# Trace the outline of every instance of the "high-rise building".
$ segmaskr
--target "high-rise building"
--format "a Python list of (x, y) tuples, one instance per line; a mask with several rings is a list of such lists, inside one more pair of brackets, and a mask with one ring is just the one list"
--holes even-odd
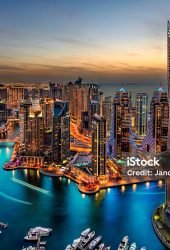
[(103, 102), (102, 109), (102, 115), (106, 121), (106, 132), (108, 138), (110, 135), (111, 127), (112, 113), (113, 103), (112, 98), (110, 95), (109, 97), (105, 97)]
[(54, 98), (54, 99), (56, 98), (61, 100), (62, 98), (62, 90), (63, 86), (62, 84), (58, 84), (50, 82), (49, 85), (49, 96), (50, 98)]
[(43, 166), (44, 162), (44, 119), (42, 116), (42, 112), (41, 108), (39, 104), (39, 100), (35, 100), (31, 102), (30, 100), (21, 103), (20, 112), (20, 130), (21, 128), (20, 135), (22, 132), (24, 136), (20, 137), (21, 142), (20, 157), (23, 162), (27, 165), (33, 167), (39, 167)]
[(12, 85), (14, 86), (9, 86), (7, 90), (8, 99), (7, 100), (7, 107), (10, 108), (19, 108), (20, 102), (20, 101), (24, 99), (24, 87), (19, 85)]
[(44, 154), (44, 117), (43, 119), (41, 110), (32, 110), (29, 115), (28, 120), (28, 128), (26, 131), (25, 145), (25, 149), (26, 155), (33, 156), (43, 156)]
[(0, 100), (0, 125), (2, 123), (6, 123), (7, 121), (7, 105), (5, 100)]
[(0, 84), (0, 100), (7, 100), (7, 87), (2, 84)]
[(71, 121), (77, 124), (78, 129), (82, 132), (82, 131), (86, 132), (86, 131), (91, 129), (91, 117), (96, 113), (100, 114), (102, 105), (101, 104), (102, 97), (102, 93), (100, 90), (98, 85), (94, 84), (83, 84), (78, 81), (74, 82), (76, 83), (70, 83), (64, 86), (63, 91), (63, 95), (62, 99), (69, 102), (69, 106), (71, 118)]
[(109, 154), (120, 159), (126, 157), (130, 155), (134, 155), (136, 152), (136, 146), (134, 142), (134, 137), (132, 129), (132, 120), (131, 103), (130, 98), (128, 94), (123, 87), (116, 93), (113, 103), (112, 125), (111, 134), (109, 141), (109, 145), (108, 150)]
[(145, 93), (137, 93), (136, 98), (136, 133), (140, 136), (145, 136), (147, 131), (147, 126), (148, 110), (148, 95)]
[(60, 163), (67, 159), (68, 155), (69, 157), (70, 149), (70, 118), (68, 110), (69, 110), (67, 102), (59, 101), (55, 101), (54, 103), (54, 107), (53, 126), (53, 161), (56, 163)]
[(26, 136), (26, 132), (28, 129), (28, 118), (30, 113), (31, 105), (32, 107), (32, 102), (29, 100), (25, 100), (20, 103), (20, 110), (19, 114), (20, 122), (20, 144), (23, 145), (24, 145), (25, 140)]
[(154, 93), (153, 96), (150, 106), (150, 118), (148, 122), (148, 131), (146, 136), (143, 141), (143, 149), (148, 152), (155, 153), (159, 153), (163, 152), (167, 150), (168, 130), (169, 111), (169, 107), (168, 100), (167, 92), (160, 86)]
[(98, 176), (105, 175), (106, 173), (106, 120), (99, 115), (98, 114), (94, 114), (92, 118), (92, 159), (93, 175), (97, 177)]
[(53, 123), (54, 105), (54, 99), (52, 98), (44, 98), (43, 100), (42, 98), (40, 102), (42, 110), (42, 115), (44, 118), (44, 152), (47, 159), (48, 157), (48, 161), (51, 161), (52, 159), (52, 141), (53, 135), (52, 137), (53, 131)]
[[(170, 20), (168, 20), (167, 27), (167, 76), (168, 88), (168, 92), (169, 108), (170, 106)], [(169, 118), (168, 133), (168, 137), (167, 150), (170, 151), (170, 107), (169, 110)]]

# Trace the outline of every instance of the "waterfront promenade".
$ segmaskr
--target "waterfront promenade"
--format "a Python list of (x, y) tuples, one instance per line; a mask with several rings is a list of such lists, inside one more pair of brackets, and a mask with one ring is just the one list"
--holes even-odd
[(169, 229), (166, 225), (164, 217), (164, 211), (165, 205), (163, 204), (156, 208), (156, 209), (153, 214), (152, 218), (152, 222), (154, 230), (158, 237), (165, 246), (169, 249), (170, 249), (170, 233)]
[(94, 194), (101, 190), (101, 189), (105, 189), (115, 187), (121, 186), (123, 191), (127, 185), (134, 185), (139, 183), (143, 183), (147, 182), (156, 181), (160, 180), (160, 177), (153, 177), (147, 176), (138, 178), (136, 177), (124, 177), (123, 179), (115, 180), (110, 180), (110, 179), (106, 177), (105, 179), (101, 180), (95, 180), (94, 177), (91, 177), (82, 171), (75, 167), (71, 167), (71, 170), (65, 172), (60, 169), (61, 168), (52, 167), (48, 167), (42, 168), (25, 166), (15, 166), (11, 165), (13, 166), (7, 167), (3, 166), (4, 170), (28, 169), (32, 169), (39, 170), (42, 175), (44, 175), (52, 177), (64, 177), (73, 181), (78, 184), (78, 187), (79, 191), (85, 194)]

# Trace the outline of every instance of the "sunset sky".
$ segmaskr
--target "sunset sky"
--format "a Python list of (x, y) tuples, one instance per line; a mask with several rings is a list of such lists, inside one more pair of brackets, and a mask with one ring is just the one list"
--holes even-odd
[(15, 81), (54, 81), (61, 82), (74, 81), (79, 75), (83, 77), (84, 81), (90, 81), (102, 83), (126, 82), (145, 83), (150, 84), (161, 81), (166, 82), (166, 26), (167, 20), (170, 16), (170, 0), (69, 0), (6, 0), (0, 2), (0, 82)]

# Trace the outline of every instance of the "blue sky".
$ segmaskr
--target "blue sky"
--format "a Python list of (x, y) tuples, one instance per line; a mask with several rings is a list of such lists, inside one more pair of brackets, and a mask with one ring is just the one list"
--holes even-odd
[(70, 80), (75, 80), (80, 74), (86, 81), (105, 82), (109, 83), (120, 82), (126, 82), (153, 83), (162, 81), (166, 81), (166, 22), (170, 15), (170, 0), (164, 0), (160, 1), (156, 0), (94, 0), (31, 0), (27, 1), (15, 0), (0, 1), (0, 81), (48, 81), (53, 80), (66, 82)]

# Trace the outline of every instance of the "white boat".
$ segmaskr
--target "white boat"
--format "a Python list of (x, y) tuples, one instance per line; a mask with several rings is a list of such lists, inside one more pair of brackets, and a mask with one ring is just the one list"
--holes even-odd
[(102, 238), (102, 236), (99, 236), (97, 237), (93, 240), (92, 241), (89, 245), (88, 248), (89, 250), (93, 250), (100, 242)]
[(135, 242), (133, 243), (132, 243), (129, 249), (130, 250), (136, 250), (136, 246), (137, 247)]
[(128, 239), (129, 241), (128, 236), (125, 236), (122, 240), (120, 244), (119, 245), (118, 250), (127, 250), (128, 246)]
[(45, 246), (46, 245), (46, 241), (40, 241), (39, 244), (41, 246)]
[(81, 238), (78, 238), (74, 240), (72, 245), (73, 249), (77, 249), (78, 246), (81, 240), (79, 239)]
[(2, 231), (0, 231), (0, 234), (2, 234)]
[(23, 250), (45, 250), (45, 247), (40, 247), (42, 246), (38, 247), (29, 246), (25, 248), (24, 246), (22, 249)]
[(141, 250), (146, 250), (146, 247), (142, 247)]
[(111, 248), (111, 246), (109, 246), (104, 249), (105, 250), (110, 250)]
[(31, 228), (29, 231), (29, 233), (37, 233), (41, 235), (39, 236), (49, 236), (49, 235), (52, 231), (52, 229), (50, 228), (38, 227), (34, 227), (36, 228)]
[(27, 248), (23, 247), (22, 250), (36, 250), (36, 247), (30, 246), (26, 247)]
[(25, 240), (30, 241), (37, 241), (39, 239), (39, 235), (36, 233), (29, 233), (31, 234), (27, 234), (24, 238)]
[(86, 246), (87, 246), (89, 242), (93, 239), (95, 235), (95, 231), (90, 232), (85, 238), (84, 238), (80, 244), (80, 246), (82, 249)]
[(88, 228), (82, 232), (81, 235), (82, 237), (86, 237), (89, 233), (90, 232), (90, 228)]
[(70, 245), (68, 245), (65, 250), (72, 250), (74, 248)]
[(98, 250), (104, 250), (104, 243), (102, 243), (96, 248), (94, 249)]

